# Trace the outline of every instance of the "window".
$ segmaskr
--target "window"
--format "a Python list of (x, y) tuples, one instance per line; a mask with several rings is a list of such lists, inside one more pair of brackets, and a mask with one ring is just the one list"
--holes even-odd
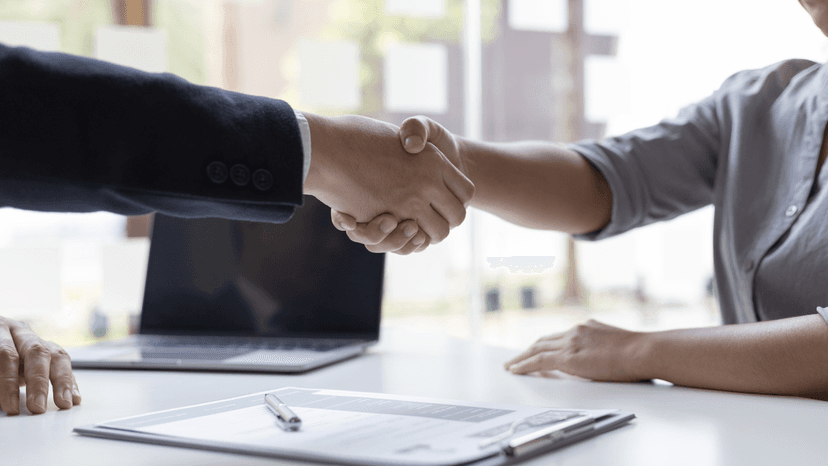
[[(284, 0), (228, 1), (155, 0), (145, 27), (124, 26), (110, 8), (118, 2), (7, 0), (0, 3), (0, 42), (98, 57), (153, 71), (167, 70), (194, 82), (286, 100), (301, 110), (329, 115), (357, 113), (397, 123), (415, 112), (432, 116), (453, 132), (464, 133), (463, 0)], [(825, 39), (796, 4), (781, 2), (757, 8), (750, 0), (715, 1), (589, 0), (579, 1), (481, 0), (482, 138), (493, 141), (556, 140), (615, 134), (654, 123), (712, 92), (731, 73), (794, 57), (824, 61), (828, 53)], [(469, 292), (480, 294), (481, 338), (485, 343), (522, 347), (544, 334), (562, 330), (591, 317), (636, 330), (715, 324), (719, 321), (712, 286), (712, 211), (708, 209), (598, 243), (570, 243), (564, 234), (519, 228), (483, 212), (476, 213), (476, 250), (470, 251), (470, 223), (457, 227), (445, 242), (415, 256), (388, 256), (384, 324), (418, 326), (467, 338), (471, 332), (468, 316)], [(44, 335), (67, 345), (127, 334), (139, 306), (148, 240), (126, 238), (126, 219), (111, 214), (46, 214), (0, 209), (0, 304), (0, 314), (29, 320)], [(567, 28), (583, 27), (584, 53), (569, 47)], [(572, 104), (581, 86), (572, 69), (584, 70), (584, 108)], [(566, 123), (583, 111), (583, 133), (575, 135)], [(470, 283), (471, 263), (479, 264), (479, 284)], [(575, 259), (577, 274), (568, 274), (571, 257)]]

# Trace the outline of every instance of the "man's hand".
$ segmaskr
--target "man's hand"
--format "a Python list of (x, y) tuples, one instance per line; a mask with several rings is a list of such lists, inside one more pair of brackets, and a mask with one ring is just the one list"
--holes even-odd
[(641, 352), (647, 333), (632, 332), (591, 320), (566, 332), (551, 335), (540, 339), (527, 350), (504, 364), (505, 368), (515, 374), (528, 374), (539, 371), (559, 370), (568, 374), (599, 381), (633, 382), (646, 378), (638, 373), (638, 356)]
[[(332, 208), (332, 223), (339, 229), (346, 232), (351, 240), (365, 244), (368, 250), (374, 252), (392, 252), (404, 255), (425, 250), (432, 242), (430, 236), (419, 230), (417, 224), (408, 220), (397, 225), (394, 216), (379, 216), (366, 223), (359, 223), (352, 217)], [(420, 154), (432, 144), (444, 154), (453, 165), (468, 177), (467, 163), (462, 157), (457, 139), (448, 131), (438, 123), (424, 116), (416, 116), (405, 120), (399, 130), (399, 138), (405, 151), (411, 154)]]
[(0, 316), (0, 408), (8, 415), (19, 415), (20, 387), (25, 385), (27, 394), (26, 406), (32, 414), (45, 413), (50, 381), (53, 389), (54, 402), (59, 408), (68, 409), (81, 403), (81, 397), (71, 369), (71, 363), (68, 355), (59, 345), (40, 339), (26, 324)]
[(459, 225), (465, 217), (465, 207), (473, 195), (475, 186), (433, 144), (426, 144), (417, 157), (408, 157), (399, 141), (398, 127), (368, 118), (356, 116), (325, 118), (308, 114), (307, 118), (311, 130), (312, 150), (311, 166), (305, 184), (305, 191), (336, 210), (348, 214), (357, 221), (366, 222), (383, 213), (389, 213), (397, 219), (413, 219), (429, 237), (432, 244), (442, 241), (453, 227)]

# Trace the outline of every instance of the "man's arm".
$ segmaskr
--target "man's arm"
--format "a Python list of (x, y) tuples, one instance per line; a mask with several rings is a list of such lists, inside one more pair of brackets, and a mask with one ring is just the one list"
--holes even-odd
[(828, 326), (822, 316), (816, 314), (771, 321), (715, 327), (673, 330), (649, 333), (631, 332), (592, 321), (576, 327), (568, 332), (540, 339), (526, 351), (506, 363), (506, 368), (517, 374), (526, 374), (538, 371), (560, 370), (567, 373), (601, 381), (636, 381), (646, 379), (661, 379), (684, 386), (742, 392), (800, 396), (824, 399), (828, 398)]
[(129, 215), (158, 211), (176, 216), (193, 217), (215, 216), (264, 221), (286, 221), (302, 200), (302, 141), (293, 110), (285, 102), (195, 85), (173, 75), (148, 73), (92, 59), (60, 53), (50, 53), (0, 46), (0, 204), (31, 210), (82, 212), (103, 210)]

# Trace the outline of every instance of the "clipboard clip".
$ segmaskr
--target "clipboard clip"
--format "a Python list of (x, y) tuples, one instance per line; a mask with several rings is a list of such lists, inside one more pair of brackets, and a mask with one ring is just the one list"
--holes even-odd
[(562, 440), (592, 429), (597, 421), (593, 416), (581, 415), (510, 440), (502, 447), (503, 452), (509, 456), (519, 456)]
[[(518, 456), (553, 443), (593, 428), (596, 420), (593, 416), (582, 414), (576, 414), (569, 418), (550, 420), (553, 424), (546, 427), (512, 439), (502, 445), (502, 452), (509, 456)], [(481, 449), (508, 439), (514, 435), (518, 427), (524, 424), (539, 425), (531, 421), (531, 417), (514, 421), (509, 430), (480, 442), (479, 446)]]

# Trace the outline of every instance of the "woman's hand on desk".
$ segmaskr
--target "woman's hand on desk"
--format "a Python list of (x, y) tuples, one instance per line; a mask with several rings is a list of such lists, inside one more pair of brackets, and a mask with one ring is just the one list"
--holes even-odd
[(566, 373), (599, 381), (636, 381), (650, 379), (661, 379), (683, 386), (741, 392), (800, 396), (828, 400), (828, 326), (822, 316), (815, 314), (754, 323), (650, 332), (631, 332), (593, 321), (578, 326), (570, 331), (541, 338), (526, 351), (505, 364), (506, 368), (516, 374), (527, 374), (538, 371), (559, 370)]
[(559, 370), (568, 374), (599, 381), (629, 382), (642, 380), (644, 377), (637, 373), (635, 361), (639, 360), (639, 354), (643, 347), (645, 333), (628, 331), (592, 320), (580, 325), (568, 331), (541, 338), (528, 349), (505, 364), (505, 368), (515, 374), (527, 374), (539, 371)]
[(57, 344), (43, 340), (32, 331), (27, 324), (0, 316), (0, 408), (8, 415), (19, 415), (20, 386), (27, 386), (27, 409), (34, 414), (45, 413), (50, 381), (53, 388), (55, 405), (65, 410), (81, 403), (80, 394), (72, 372), (69, 355)]

